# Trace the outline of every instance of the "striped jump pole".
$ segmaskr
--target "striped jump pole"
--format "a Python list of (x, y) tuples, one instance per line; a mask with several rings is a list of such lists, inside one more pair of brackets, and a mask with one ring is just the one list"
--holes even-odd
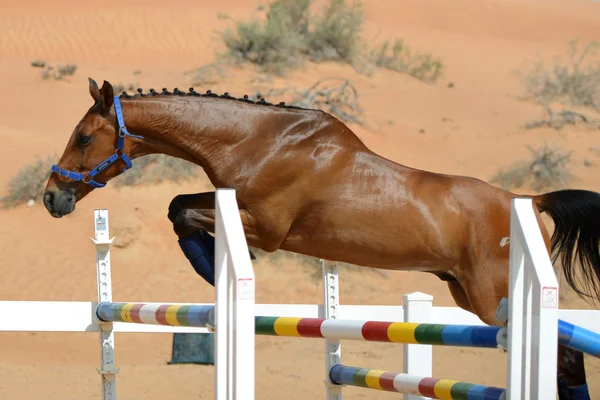
[(318, 318), (268, 317), (256, 317), (256, 334), (261, 335), (296, 337), (302, 337), (383, 342), (391, 342), (409, 344), (496, 348), (500, 345), (504, 347), (506, 343), (502, 337), (505, 330), (499, 327), (489, 326), (454, 325), (421, 323), (393, 322), (324, 319)]
[[(502, 327), (395, 322), (344, 320), (314, 318), (255, 316), (255, 334), (260, 335), (315, 338), (342, 340), (356, 340), (378, 342), (488, 348), (506, 347), (506, 329)], [(214, 324), (214, 305), (183, 305), (151, 303), (104, 302), (97, 305), (96, 314), (100, 320), (108, 322), (124, 322), (179, 326), (202, 327)], [(585, 329), (559, 319), (559, 343), (592, 356), (600, 358), (600, 334)]]
[(184, 305), (145, 303), (107, 302), (99, 303), (96, 309), (97, 316), (100, 320), (108, 322), (124, 322), (176, 326), (204, 327), (208, 324), (214, 324), (214, 305)]
[(401, 373), (339, 365), (334, 365), (330, 371), (330, 378), (335, 384), (354, 386), (393, 392), (423, 396), (435, 399), (456, 400), (506, 400), (506, 390), (501, 388), (493, 387), (446, 379), (437, 379), (429, 377), (423, 377), (413, 376)]

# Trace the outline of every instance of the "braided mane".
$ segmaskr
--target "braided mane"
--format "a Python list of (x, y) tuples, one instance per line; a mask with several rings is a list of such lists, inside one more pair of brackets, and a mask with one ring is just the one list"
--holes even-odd
[(185, 96), (208, 97), (228, 99), (254, 104), (273, 106), (284, 108), (294, 109), (313, 110), (296, 106), (286, 105), (284, 101), (277, 104), (270, 103), (261, 97), (259, 101), (250, 100), (248, 95), (245, 95), (241, 98), (230, 96), (228, 91), (221, 95), (215, 94), (211, 90), (207, 90), (206, 93), (199, 93), (195, 91), (193, 87), (190, 87), (188, 92), (181, 91), (177, 88), (174, 88), (173, 92), (169, 92), (167, 88), (163, 88), (160, 93), (151, 88), (148, 93), (143, 93), (143, 89), (138, 88), (136, 94), (131, 95), (124, 91), (118, 97), (128, 99), (152, 96)]

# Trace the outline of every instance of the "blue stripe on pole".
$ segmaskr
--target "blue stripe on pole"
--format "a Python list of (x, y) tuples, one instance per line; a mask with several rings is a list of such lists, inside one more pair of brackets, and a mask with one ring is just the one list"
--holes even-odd
[(187, 310), (187, 316), (188, 320), (192, 326), (205, 326), (209, 321), (209, 314), (211, 310), (215, 307), (211, 305), (194, 305)]
[(493, 400), (502, 399), (503, 394), (505, 394), (506, 390), (501, 388), (491, 387), (486, 386), (477, 384), (473, 384), (467, 391), (467, 400)]
[(562, 320), (559, 320), (559, 333), (558, 335), (560, 343), (589, 355), (596, 357), (600, 357), (600, 334), (588, 330), (574, 325)]
[(471, 346), (495, 348), (497, 347), (497, 342), (496, 338), (499, 328), (490, 326), (472, 326), (450, 325), (446, 325), (442, 332), (442, 339), (445, 344), (457, 345), (460, 346)]

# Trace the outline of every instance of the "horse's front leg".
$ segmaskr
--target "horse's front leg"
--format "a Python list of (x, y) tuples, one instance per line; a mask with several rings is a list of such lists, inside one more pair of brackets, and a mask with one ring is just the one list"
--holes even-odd
[[(183, 204), (188, 206), (192, 204), (195, 206), (211, 206), (210, 194), (200, 194), (201, 196), (193, 203), (191, 197), (188, 197), (186, 202), (177, 203), (171, 202), (169, 218), (173, 221), (173, 228), (178, 237), (178, 244), (186, 257), (196, 272), (201, 276), (210, 284), (214, 286), (215, 264), (215, 238), (208, 233), (215, 231), (215, 212), (214, 208), (200, 209), (194, 209), (184, 208)], [(241, 215), (246, 237), (249, 241), (256, 241), (253, 225), (248, 217), (247, 213), (242, 210)], [(251, 259), (256, 259), (252, 252), (250, 252)], [(173, 218), (171, 213), (176, 211), (177, 215)], [(214, 206), (214, 199), (212, 203)]]
[(170, 221), (174, 223), (180, 212), (185, 209), (208, 210), (215, 210), (215, 202), (216, 192), (202, 192), (204, 193), (188, 194), (184, 194), (178, 195), (171, 200), (168, 209), (168, 217)]

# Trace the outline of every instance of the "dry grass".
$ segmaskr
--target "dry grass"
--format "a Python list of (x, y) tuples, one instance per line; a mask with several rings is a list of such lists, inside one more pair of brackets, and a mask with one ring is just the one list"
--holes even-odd
[(580, 124), (592, 129), (600, 129), (600, 119), (593, 119), (582, 113), (567, 109), (563, 109), (560, 111), (555, 111), (547, 104), (541, 103), (545, 110), (545, 114), (543, 118), (529, 122), (524, 125), (524, 128), (531, 129), (541, 127), (549, 127), (558, 130), (562, 129), (568, 125), (574, 126), (575, 125)]
[(600, 60), (596, 55), (600, 43), (594, 41), (590, 42), (579, 52), (579, 40), (571, 40), (569, 44), (567, 61), (557, 56), (550, 65), (538, 60), (529, 71), (519, 73), (527, 93), (525, 97), (544, 103), (551, 103), (557, 101), (564, 102), (574, 106), (588, 107), (600, 112)]
[(38, 156), (35, 161), (24, 166), (9, 182), (7, 186), (7, 192), (9, 193), (0, 199), (0, 204), (5, 208), (14, 207), (32, 201), (37, 201), (42, 198), (45, 184), (51, 174), (50, 167), (54, 162), (56, 157), (47, 156), (45, 159)]
[(491, 178), (491, 182), (499, 185), (506, 190), (510, 190), (514, 188), (520, 188), (527, 184), (532, 191), (539, 192), (544, 190), (559, 189), (564, 188), (568, 182), (574, 179), (567, 166), (570, 160), (570, 154), (559, 148), (550, 148), (546, 144), (537, 149), (527, 146), (531, 153), (532, 157), (527, 160), (518, 161), (506, 169), (500, 169), (496, 175)]
[(393, 41), (385, 40), (380, 46), (371, 50), (371, 57), (376, 66), (407, 74), (425, 82), (435, 82), (441, 75), (443, 68), (443, 63), (440, 58), (435, 57), (428, 53), (412, 53), (410, 49), (405, 43), (403, 39), (397, 39)]

